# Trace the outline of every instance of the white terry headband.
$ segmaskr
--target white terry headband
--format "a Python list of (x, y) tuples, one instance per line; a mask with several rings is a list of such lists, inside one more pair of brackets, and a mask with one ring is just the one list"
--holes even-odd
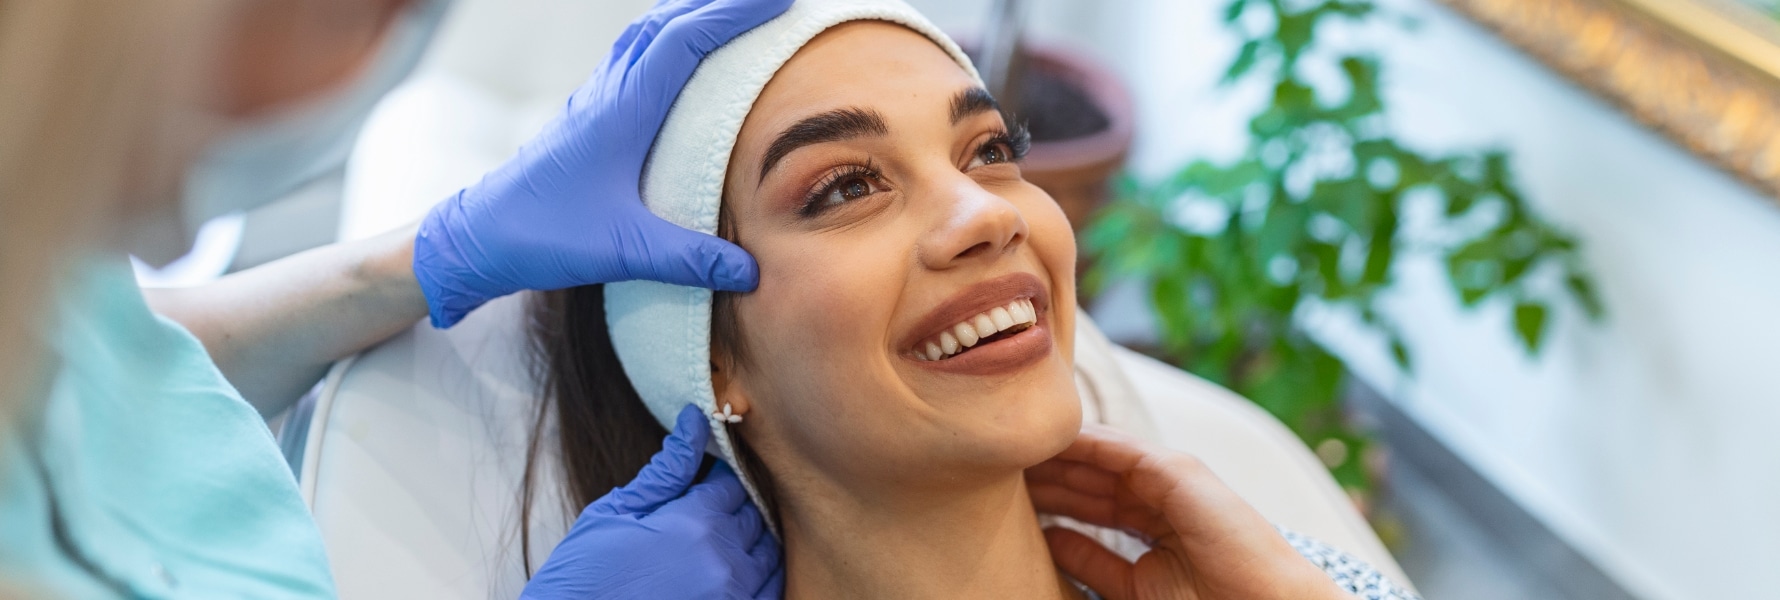
[[(811, 39), (831, 27), (851, 21), (872, 20), (894, 22), (929, 37), (981, 84), (980, 78), (969, 59), (951, 39), (901, 0), (797, 0), (787, 11), (707, 55), (676, 99), (657, 137), (642, 179), (642, 197), (650, 210), (671, 223), (714, 236), (729, 159), (744, 120), (760, 93), (777, 70)], [(713, 439), (720, 457), (734, 469), (758, 507), (767, 510), (754, 479), (740, 462), (724, 422), (712, 416), (717, 410), (710, 368), (712, 292), (705, 289), (642, 281), (607, 284), (605, 296), (610, 338), (630, 382), (658, 422), (671, 429), (680, 409), (691, 402), (712, 419)]]

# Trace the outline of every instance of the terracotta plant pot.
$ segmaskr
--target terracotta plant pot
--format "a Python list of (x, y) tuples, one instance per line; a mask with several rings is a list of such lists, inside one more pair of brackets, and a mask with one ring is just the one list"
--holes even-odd
[(1086, 225), (1089, 217), (1109, 199), (1111, 178), (1123, 164), (1133, 139), (1135, 109), (1128, 89), (1112, 71), (1082, 53), (1055, 45), (1024, 42), (1026, 70), (1021, 81), (1020, 117), (1032, 131), (1033, 143), (1022, 170), (1026, 179), (1048, 192), (1058, 202), (1078, 233)]

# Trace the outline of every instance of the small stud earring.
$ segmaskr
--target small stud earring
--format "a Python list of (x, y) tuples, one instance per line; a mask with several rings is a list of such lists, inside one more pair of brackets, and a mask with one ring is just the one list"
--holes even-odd
[(737, 414), (733, 414), (732, 407), (729, 403), (725, 403), (721, 411), (714, 411), (712, 416), (719, 421), (734, 424), (742, 422), (744, 416)]

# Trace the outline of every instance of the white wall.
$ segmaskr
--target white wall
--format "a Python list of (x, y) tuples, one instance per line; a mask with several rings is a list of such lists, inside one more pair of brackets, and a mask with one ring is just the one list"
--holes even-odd
[(1523, 357), (1509, 335), (1504, 306), (1464, 315), (1440, 282), (1439, 266), (1430, 261), (1408, 265), (1391, 312), (1416, 327), (1408, 335), (1421, 365), (1413, 381), (1396, 377), (1382, 350), (1364, 337), (1331, 330), (1328, 339), (1403, 407), (1635, 591), (1657, 598), (1771, 596), (1780, 586), (1780, 547), (1772, 543), (1780, 531), (1780, 342), (1780, 206), (1657, 136), (1458, 16), (1423, 0), (1398, 2), (1422, 20), (1421, 31), (1389, 41), (1387, 89), (1394, 128), (1419, 147), (1434, 149), (1490, 144), (1510, 148), (1523, 188), (1548, 216), (1579, 234), (1610, 311), (1607, 323), (1591, 326), (1573, 310), (1559, 318), (1544, 357), (1536, 362)]
[[(1386, 92), (1395, 129), (1414, 145), (1429, 150), (1500, 145), (1510, 149), (1524, 189), (1548, 216), (1579, 234), (1611, 314), (1608, 322), (1594, 326), (1560, 309), (1545, 355), (1536, 361), (1521, 356), (1500, 306), (1469, 314), (1457, 309), (1432, 260), (1406, 264), (1388, 311), (1403, 321), (1419, 367), (1414, 380), (1399, 377), (1377, 342), (1337, 314), (1308, 315), (1319, 332), (1370, 381), (1627, 586), (1649, 597), (1760, 596), (1780, 586), (1780, 483), (1780, 316), (1780, 207), (1623, 117), (1608, 106), (1429, 0), (1397, 0), (1392, 3), (1421, 22), (1416, 32), (1360, 40), (1384, 45), (1387, 62)], [(429, 62), (374, 120), (349, 171), (346, 237), (402, 223), (495, 164), (532, 133), (597, 63), (625, 23), (649, 1), (461, 0)], [(1246, 111), (1266, 90), (1215, 90), (1213, 84), (1235, 47), (1215, 21), (1222, 0), (1041, 0), (1035, 6), (1033, 28), (1041, 37), (1064, 40), (1112, 63), (1134, 86), (1141, 126), (1132, 164), (1139, 173), (1160, 174), (1194, 154), (1228, 155), (1241, 149)], [(989, 11), (989, 0), (912, 0), (950, 31), (971, 31)]]

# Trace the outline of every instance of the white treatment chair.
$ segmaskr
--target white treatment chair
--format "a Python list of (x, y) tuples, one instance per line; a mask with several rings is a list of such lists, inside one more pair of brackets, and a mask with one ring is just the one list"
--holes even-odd
[[(518, 532), (519, 488), (537, 395), (528, 366), (521, 297), (491, 303), (451, 330), (438, 331), (423, 323), (402, 335), (334, 367), (319, 393), (285, 430), (285, 443), (299, 469), (300, 486), (325, 538), (342, 598), (515, 598), (525, 581)], [(1310, 451), (1276, 420), (1230, 392), (1164, 364), (1111, 344), (1083, 314), (1078, 320), (1078, 378), (1087, 418), (1117, 426), (1198, 456), (1274, 523), (1326, 541), (1375, 565), (1383, 573), (1407, 585), (1407, 580), (1365, 521)], [(534, 500), (531, 559), (535, 568), (564, 533), (568, 521), (561, 500), (549, 492)], [(556, 490), (549, 466), (539, 489)]]

